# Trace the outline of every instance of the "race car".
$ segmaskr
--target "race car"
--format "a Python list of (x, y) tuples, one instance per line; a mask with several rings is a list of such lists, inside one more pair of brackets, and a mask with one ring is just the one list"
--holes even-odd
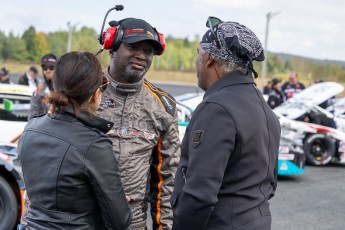
[(7, 143), (0, 143), (0, 211), (0, 229), (13, 229), (18, 221), (23, 211), (24, 204), (24, 200), (22, 199), (24, 195), (24, 183), (21, 169), (20, 165), (16, 151), (16, 145)]
[(300, 174), (304, 173), (305, 163), (306, 159), (305, 154), (304, 154), (302, 145), (296, 141), (282, 137), (280, 141), (280, 144), (278, 154), (278, 175), (289, 175)]
[[(282, 132), (278, 154), (278, 175), (289, 175), (300, 174), (304, 173), (304, 170), (306, 158), (303, 149), (302, 137), (298, 131), (300, 126), (291, 125), (291, 123), (287, 123), (288, 118), (282, 117), (280, 120), (281, 124), (284, 120), (284, 126), (282, 126)], [(195, 93), (182, 94), (184, 95), (176, 96), (175, 98), (180, 107), (178, 107), (178, 114), (189, 114), (188, 118), (190, 119), (192, 115), (190, 112), (194, 111), (203, 98), (204, 93), (193, 94)], [(186, 120), (185, 117), (179, 117), (179, 131), (181, 142), (185, 132), (185, 130), (189, 120)], [(292, 123), (295, 121), (291, 121)]]
[(318, 106), (331, 99), (344, 90), (344, 88), (341, 84), (334, 82), (324, 82), (315, 84), (307, 88), (288, 100), (284, 103), (272, 110), (282, 119), (281, 126), (296, 127), (300, 130), (300, 138), (303, 139), (303, 147), (306, 157), (307, 163), (318, 166), (327, 165), (333, 162), (338, 163), (345, 164), (345, 154), (344, 150), (345, 142), (345, 119), (340, 116), (336, 116), (330, 112)]
[(17, 147), (17, 142), (27, 122), (27, 116), (30, 105), (30, 99), (33, 92), (33, 89), (27, 86), (11, 84), (0, 84), (0, 125), (1, 129), (0, 136), (0, 229), (9, 230), (14, 229), (23, 211), (24, 203), (23, 195), (24, 193), (24, 183), (21, 169), (16, 151)]

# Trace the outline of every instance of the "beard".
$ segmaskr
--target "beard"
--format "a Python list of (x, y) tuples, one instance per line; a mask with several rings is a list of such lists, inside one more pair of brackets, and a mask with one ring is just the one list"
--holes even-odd
[(141, 81), (148, 70), (148, 67), (146, 67), (141, 70), (137, 70), (132, 68), (131, 65), (127, 65), (119, 71), (120, 73), (121, 78), (120, 82), (125, 83), (135, 83)]

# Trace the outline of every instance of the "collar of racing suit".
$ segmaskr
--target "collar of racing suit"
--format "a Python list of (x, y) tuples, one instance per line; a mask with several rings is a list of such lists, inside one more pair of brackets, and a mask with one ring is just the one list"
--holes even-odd
[(116, 80), (111, 79), (110, 81), (111, 83), (111, 87), (117, 94), (124, 95), (134, 95), (138, 93), (141, 89), (143, 85), (144, 81), (144, 79), (136, 83), (129, 83), (131, 84), (125, 83), (121, 83), (114, 81)]
[(139, 81), (140, 82), (132, 83), (121, 83), (116, 81), (110, 76), (108, 68), (105, 68), (104, 71), (105, 75), (106, 75), (110, 82), (110, 86), (115, 93), (119, 95), (125, 96), (130, 95), (134, 95), (138, 93), (139, 93), (142, 88), (144, 82), (144, 78)]

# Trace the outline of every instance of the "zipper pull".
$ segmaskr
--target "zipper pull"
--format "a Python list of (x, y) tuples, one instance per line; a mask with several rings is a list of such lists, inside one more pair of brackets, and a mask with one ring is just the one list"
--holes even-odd
[(187, 167), (183, 166), (181, 169), (183, 178), (186, 185), (186, 175)]

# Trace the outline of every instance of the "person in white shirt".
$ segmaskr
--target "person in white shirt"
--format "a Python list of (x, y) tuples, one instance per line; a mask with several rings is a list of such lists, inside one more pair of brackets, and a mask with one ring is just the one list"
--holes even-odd
[(18, 82), (18, 84), (22, 85), (26, 85), (36, 89), (39, 83), (38, 79), (36, 77), (38, 73), (38, 69), (34, 66), (32, 66), (28, 69), (30, 70), (27, 72), (22, 76), (20, 78)]

